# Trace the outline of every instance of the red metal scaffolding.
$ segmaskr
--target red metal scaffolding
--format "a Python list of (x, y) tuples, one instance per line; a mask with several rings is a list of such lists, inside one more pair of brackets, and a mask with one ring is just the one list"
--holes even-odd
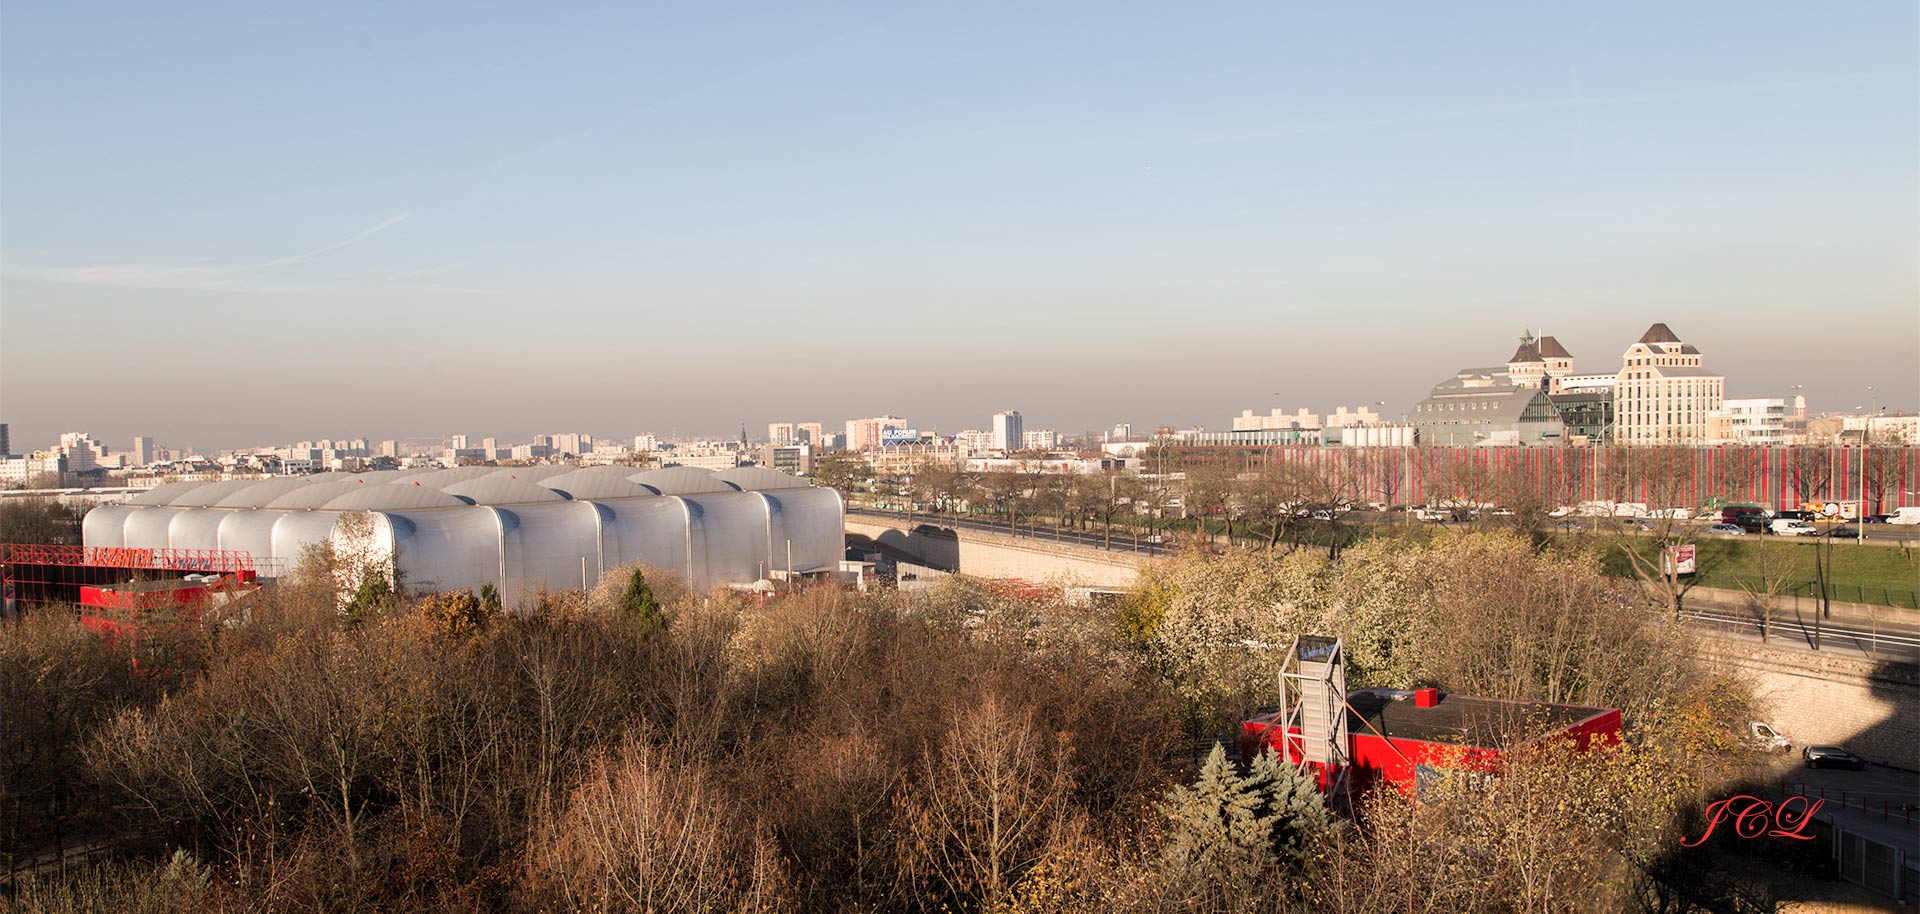
[(251, 554), (245, 551), (153, 548), (95, 547), (64, 545), (0, 543), (0, 584), (11, 607), (39, 603), (81, 606), (81, 588), (114, 587), (136, 582), (156, 581), (193, 574), (230, 575), (234, 581), (252, 583), (257, 577)]

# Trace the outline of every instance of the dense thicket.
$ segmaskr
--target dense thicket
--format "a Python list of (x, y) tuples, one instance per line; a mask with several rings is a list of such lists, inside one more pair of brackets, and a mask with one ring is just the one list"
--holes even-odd
[[(34, 869), (8, 887), (22, 910), (805, 911), (1289, 910), (1617, 910), (1648, 893), (1632, 876), (1670, 847), (1677, 815), (1741, 769), (1741, 690), (1695, 670), (1685, 638), (1607, 587), (1586, 556), (1535, 553), (1523, 539), (1478, 535), (1356, 548), (1339, 560), (1247, 555), (1186, 557), (1153, 578), (1118, 612), (1015, 599), (959, 580), (917, 595), (822, 588), (765, 599), (686, 592), (669, 576), (625, 570), (591, 593), (550, 593), (533, 614), (503, 617), (483, 594), (378, 599), (344, 615), (326, 588), (296, 580), (198, 625), (104, 643), (51, 611), (0, 631), (0, 743), (10, 869)], [(1272, 645), (1299, 631), (1338, 631), (1355, 644), (1356, 677), (1370, 685), (1427, 682), (1493, 694), (1627, 705), (1636, 724), (1630, 747), (1579, 759), (1543, 750), (1493, 787), (1465, 783), (1415, 806), (1390, 795), (1373, 798), (1358, 829), (1314, 809), (1298, 780), (1266, 763), (1236, 770), (1206, 750), (1271, 683)], [(57, 841), (103, 851), (62, 874), (43, 865)], [(1432, 866), (1434, 842), (1467, 850)]]

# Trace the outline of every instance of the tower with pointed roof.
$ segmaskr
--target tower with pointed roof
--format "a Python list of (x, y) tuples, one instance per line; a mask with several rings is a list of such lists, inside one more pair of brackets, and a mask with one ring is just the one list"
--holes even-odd
[(1614, 390), (1614, 442), (1626, 444), (1655, 445), (1698, 444), (1706, 442), (1708, 414), (1721, 408), (1724, 401), (1724, 378), (1705, 368), (1700, 350), (1679, 338), (1665, 323), (1655, 323), (1625, 352)]
[(1522, 335), (1519, 346), (1507, 363), (1509, 377), (1516, 386), (1545, 387), (1552, 393), (1559, 393), (1558, 379), (1573, 372), (1573, 356), (1552, 336), (1535, 337), (1530, 330)]

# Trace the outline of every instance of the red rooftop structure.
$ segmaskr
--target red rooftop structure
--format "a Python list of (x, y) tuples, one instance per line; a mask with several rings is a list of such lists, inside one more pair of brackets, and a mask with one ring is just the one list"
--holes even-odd
[(1242, 758), (1253, 758), (1271, 746), (1289, 763), (1313, 767), (1321, 790), (1338, 804), (1382, 782), (1407, 793), (1416, 794), (1423, 780), (1444, 769), (1498, 772), (1508, 752), (1567, 738), (1578, 751), (1620, 741), (1621, 712), (1617, 709), (1448, 695), (1430, 687), (1416, 690), (1369, 689), (1347, 692), (1342, 640), (1303, 634), (1289, 648), (1280, 674), (1282, 708), (1243, 721), (1240, 733)]
[[(1431, 688), (1415, 690), (1365, 689), (1347, 695), (1346, 729), (1350, 747), (1345, 771), (1348, 789), (1356, 793), (1385, 782), (1408, 794), (1415, 794), (1422, 780), (1443, 768), (1498, 772), (1506, 753), (1561, 737), (1570, 740), (1579, 751), (1620, 742), (1622, 720), (1620, 710), (1541, 702), (1522, 702), (1446, 694)], [(1296, 765), (1303, 759), (1301, 727), (1286, 727), (1283, 712), (1277, 711), (1244, 721), (1241, 730), (1242, 751), (1248, 759), (1271, 746)], [(1335, 766), (1309, 761), (1318, 772), (1322, 790), (1331, 790), (1340, 772)]]

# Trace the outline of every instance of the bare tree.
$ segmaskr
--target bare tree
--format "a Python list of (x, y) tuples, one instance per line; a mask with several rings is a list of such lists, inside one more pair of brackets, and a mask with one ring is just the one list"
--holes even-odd
[(1068, 796), (1072, 788), (1069, 745), (1039, 730), (1032, 711), (1017, 709), (991, 694), (961, 713), (937, 746), (926, 748), (921, 757), (921, 777), (926, 788), (909, 793), (900, 810), (908, 837), (903, 868), (914, 882), (991, 911), (1008, 896), (1023, 874), (1041, 859), (1066, 822)]
[(1611, 518), (1630, 566), (1649, 594), (1663, 603), (1676, 623), (1681, 616), (1684, 595), (1692, 587), (1697, 575), (1682, 570), (1681, 555), (1690, 548), (1696, 552), (1700, 526), (1692, 518), (1703, 510), (1694, 481), (1696, 449), (1684, 447), (1632, 447), (1634, 487), (1646, 497), (1649, 510), (1643, 517), (1616, 510)]
[(1225, 532), (1230, 546), (1233, 534), (1233, 506), (1236, 502), (1237, 473), (1225, 465), (1207, 462), (1187, 469), (1184, 502), (1189, 513), (1196, 516), (1201, 540), (1210, 544), (1212, 537), (1209, 520), (1213, 515), (1220, 515), (1225, 523)]
[(1754, 577), (1739, 579), (1739, 586), (1745, 592), (1750, 609), (1759, 620), (1763, 643), (1770, 640), (1778, 599), (1792, 587), (1799, 548), (1778, 544), (1761, 542), (1754, 545), (1751, 566), (1754, 572)]
[[(1276, 548), (1293, 524), (1308, 514), (1307, 474), (1304, 468), (1290, 462), (1274, 462), (1261, 467), (1255, 476), (1241, 483), (1240, 498), (1250, 516), (1258, 519), (1267, 526), (1266, 548), (1271, 551)], [(1298, 546), (1291, 543), (1289, 551)]]

